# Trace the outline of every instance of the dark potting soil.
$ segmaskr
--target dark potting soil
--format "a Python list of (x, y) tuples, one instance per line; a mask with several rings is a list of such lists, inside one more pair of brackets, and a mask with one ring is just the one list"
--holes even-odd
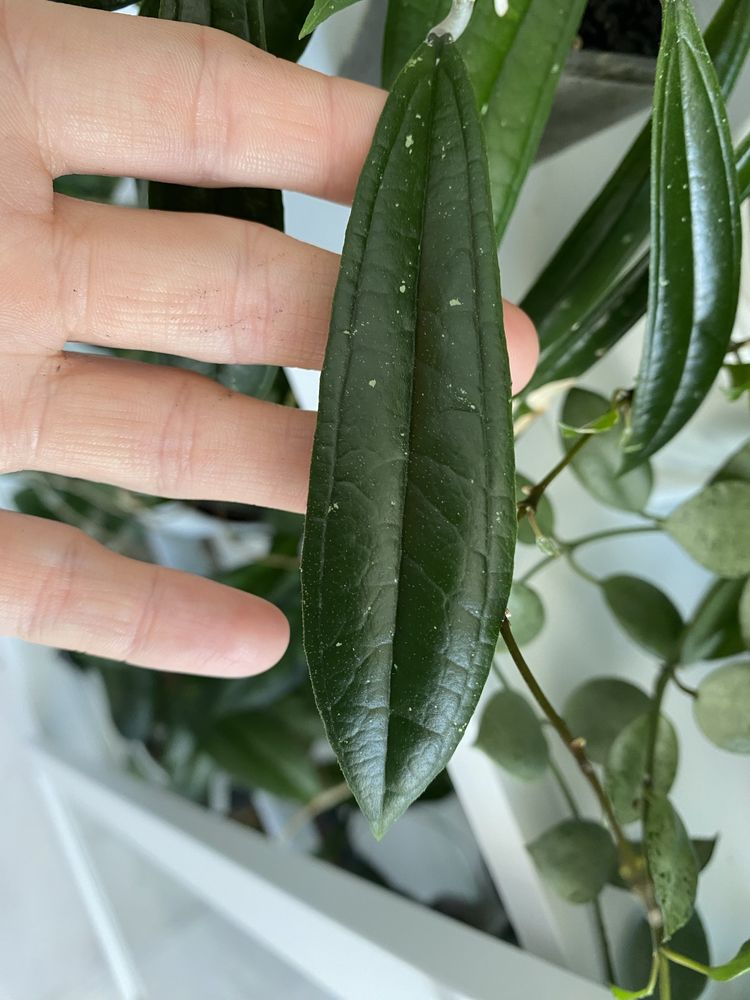
[(655, 57), (658, 51), (661, 25), (661, 3), (657, 0), (589, 0), (579, 33), (583, 49), (632, 54)]

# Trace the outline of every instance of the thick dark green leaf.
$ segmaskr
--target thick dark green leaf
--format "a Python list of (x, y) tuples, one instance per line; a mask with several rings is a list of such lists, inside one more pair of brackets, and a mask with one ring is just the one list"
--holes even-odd
[(744, 199), (750, 196), (750, 133), (742, 141), (736, 150), (736, 154), (738, 177), (738, 186), (740, 194), (740, 199)]
[(746, 576), (750, 571), (750, 483), (726, 480), (712, 484), (685, 502), (669, 515), (664, 524), (665, 530), (698, 562), (720, 577), (730, 578)]
[[(580, 375), (630, 329), (646, 309), (648, 258), (642, 251), (649, 232), (650, 123), (644, 128), (605, 187), (566, 238), (521, 304), (534, 321), (540, 337), (541, 354), (538, 368), (526, 392), (553, 380)], [(724, 0), (704, 37), (725, 97), (731, 92), (750, 48), (750, 0)]]
[[(625, 985), (634, 987), (648, 980), (652, 959), (652, 940), (648, 922), (640, 920), (629, 937), (623, 952), (623, 960), (618, 970), (619, 976)], [(672, 950), (689, 956), (698, 962), (707, 964), (710, 960), (709, 948), (706, 933), (697, 911), (690, 919), (673, 937), (669, 945)], [(688, 969), (673, 965), (670, 969), (671, 1000), (697, 1000), (704, 992), (707, 986), (705, 977)]]
[(302, 38), (308, 35), (322, 23), (334, 14), (358, 1), (356, 0), (314, 0), (312, 8), (309, 12), (300, 32), (300, 37)]
[[(599, 501), (615, 508), (638, 513), (642, 512), (648, 501), (653, 483), (651, 466), (646, 462), (628, 474), (619, 476), (622, 458), (619, 444), (620, 432), (615, 426), (610, 431), (598, 434), (577, 453), (570, 463), (570, 468), (585, 488)], [(602, 395), (575, 387), (568, 392), (561, 413), (561, 420), (569, 426), (582, 426), (609, 412), (611, 408), (609, 403)]]
[(469, 81), (457, 47), (443, 38), (418, 50), (389, 97), (356, 196), (347, 233), (322, 379), (302, 561), (305, 645), (319, 708), (345, 776), (377, 835), (381, 835), (448, 761), (471, 715), (487, 677), (510, 587), (517, 518), (514, 493), (513, 437), (507, 357), (502, 335), (502, 310), (482, 134)]
[[(606, 782), (607, 790), (618, 818), (623, 823), (633, 822), (639, 818), (642, 812), (645, 774), (649, 741), (653, 720), (651, 714), (645, 714), (628, 724), (615, 739), (609, 753), (606, 766)], [(671, 788), (677, 773), (679, 751), (676, 731), (669, 720), (661, 716), (655, 747), (654, 766), (650, 794), (657, 797), (666, 796)]]
[(307, 45), (307, 39), (300, 39), (298, 36), (310, 6), (310, 0), (264, 0), (264, 6), (267, 50), (274, 55), (292, 61), (297, 61)]
[(596, 898), (609, 879), (617, 863), (616, 851), (609, 832), (597, 822), (578, 819), (572, 819), (563, 822), (547, 831), (527, 847), (541, 876), (559, 896), (571, 903), (579, 904), (589, 902)]
[(548, 746), (541, 724), (529, 702), (519, 693), (506, 689), (494, 695), (488, 702), (483, 711), (476, 745), (501, 767), (521, 780), (530, 781), (539, 778), (547, 768), (549, 760)]
[[(544, 537), (554, 537), (555, 521), (554, 509), (548, 496), (544, 493), (537, 507), (536, 516), (537, 524)], [(536, 545), (536, 537), (527, 519), (525, 518), (518, 524), (518, 541), (524, 544)], [(520, 473), (516, 473), (516, 500), (521, 501), (525, 496), (524, 488), (531, 488), (534, 484), (531, 479)]]
[(633, 641), (664, 661), (672, 660), (676, 654), (683, 628), (683, 623), (679, 612), (668, 596), (652, 584), (637, 577), (625, 575), (615, 575), (602, 580), (601, 587), (606, 601), (614, 617)]
[[(514, 0), (503, 18), (496, 15), (493, 0), (478, 0), (469, 25), (458, 43), (464, 55), (483, 117), (490, 168), (490, 180), (497, 237), (502, 236), (516, 202), (522, 184), (534, 157), (551, 108), (561, 70), (572, 47), (585, 5), (585, 0)], [(389, 86), (413, 49), (447, 12), (450, 3), (431, 0), (389, 0), (383, 61), (384, 84)]]
[(701, 683), (693, 706), (696, 721), (707, 738), (722, 749), (737, 753), (750, 753), (750, 661), (728, 663), (708, 675)]
[(680, 661), (684, 666), (701, 661), (727, 657), (742, 651), (744, 645), (740, 630), (741, 608), (741, 596), (746, 584), (744, 577), (729, 580), (719, 579), (714, 581), (703, 596), (695, 612), (685, 628), (681, 642)]
[(640, 688), (616, 678), (598, 678), (585, 683), (573, 691), (565, 704), (563, 715), (574, 736), (585, 738), (588, 757), (598, 763), (605, 763), (614, 740), (627, 725), (648, 710), (651, 700)]
[(545, 618), (544, 606), (537, 592), (527, 585), (519, 582), (513, 582), (508, 602), (508, 616), (511, 622), (514, 638), (518, 645), (523, 646), (532, 641), (539, 633), (543, 627)]
[(651, 190), (651, 259), (647, 329), (625, 448), (625, 468), (631, 468), (658, 450), (678, 432), (697, 409), (721, 369), (732, 332), (739, 294), (741, 230), (735, 161), (723, 97), (689, 0), (665, 0), (662, 37), (654, 95)]
[(653, 883), (657, 901), (663, 916), (665, 941), (670, 939), (673, 934), (687, 923), (693, 913), (697, 886), (698, 870), (697, 860), (690, 840), (681, 819), (667, 798), (654, 798), (648, 805), (645, 823), (645, 840), (648, 868)]
[(111, 203), (114, 190), (119, 182), (119, 178), (87, 175), (65, 175), (54, 180), (53, 185), (55, 192), (61, 194), (80, 199), (107, 204)]

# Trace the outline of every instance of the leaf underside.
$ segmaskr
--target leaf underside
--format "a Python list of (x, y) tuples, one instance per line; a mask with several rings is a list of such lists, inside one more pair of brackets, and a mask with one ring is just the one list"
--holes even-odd
[(510, 585), (516, 528), (510, 387), (487, 175), (480, 127), (469, 82), (457, 47), (443, 39), (419, 49), (395, 85), (384, 111), (360, 183), (348, 227), (322, 379), (302, 561), (304, 639), (316, 699), (338, 761), (376, 835), (381, 836), (449, 760), (474, 709), (489, 670)]

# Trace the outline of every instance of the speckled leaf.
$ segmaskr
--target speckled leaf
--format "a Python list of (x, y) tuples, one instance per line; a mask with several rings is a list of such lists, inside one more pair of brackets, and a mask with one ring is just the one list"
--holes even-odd
[[(458, 43), (464, 55), (482, 115), (487, 144), (495, 222), (498, 240), (503, 235), (525, 177), (532, 162), (551, 109), (560, 74), (573, 45), (587, 0), (513, 0), (504, 16), (498, 18), (493, 0), (477, 0), (471, 22)], [(383, 59), (383, 82), (388, 87), (413, 48), (447, 12), (450, 6), (449, 0), (389, 0)]]
[(697, 887), (698, 867), (693, 847), (681, 819), (667, 798), (656, 798), (650, 803), (645, 820), (645, 840), (648, 868), (654, 887), (656, 898), (663, 916), (665, 941), (689, 921), (693, 912)]
[(458, 48), (444, 38), (418, 49), (389, 96), (356, 196), (347, 233), (322, 378), (302, 560), (305, 644), (317, 701), (339, 763), (375, 833), (380, 836), (443, 767), (457, 745), (486, 680), (510, 588), (516, 521), (509, 372), (502, 330), (502, 310), (482, 132), (469, 82)]
[[(621, 454), (619, 443), (621, 432), (619, 428), (614, 427), (609, 431), (595, 435), (571, 461), (570, 467), (577, 479), (600, 502), (615, 508), (636, 513), (642, 512), (648, 501), (653, 483), (653, 474), (649, 463), (645, 462), (632, 472), (620, 476)], [(611, 411), (611, 405), (602, 395), (575, 386), (567, 394), (561, 413), (561, 419), (566, 425), (582, 426)]]
[[(615, 739), (609, 752), (606, 767), (606, 787), (616, 813), (622, 823), (632, 822), (640, 818), (643, 801), (643, 786), (652, 721), (650, 714), (645, 714), (628, 724)], [(660, 719), (655, 748), (654, 769), (651, 785), (651, 795), (666, 797), (676, 777), (679, 755), (677, 735), (672, 723), (662, 715)]]
[(716, 745), (725, 750), (736, 753), (750, 753), (750, 661), (728, 663), (707, 676), (701, 683), (693, 706), (695, 718), (703, 733)]
[(722, 367), (732, 331), (739, 293), (741, 234), (736, 166), (723, 97), (689, 0), (663, 0), (664, 17), (654, 96), (651, 184), (651, 258), (647, 330), (632, 409), (624, 466), (631, 469), (668, 442), (696, 411)]
[(476, 745), (501, 767), (521, 780), (530, 781), (539, 778), (547, 768), (549, 760), (548, 746), (541, 724), (528, 700), (516, 691), (504, 690), (494, 695), (487, 703), (483, 711)]
[(719, 576), (729, 578), (744, 576), (750, 572), (750, 483), (736, 480), (726, 480), (710, 485), (684, 503), (669, 515), (665, 522), (665, 530), (698, 562)]
[(601, 588), (610, 611), (627, 634), (639, 645), (662, 660), (670, 660), (675, 656), (682, 633), (683, 623), (679, 612), (666, 594), (648, 581), (630, 575), (618, 574), (604, 579), (601, 583)]
[(605, 763), (611, 746), (618, 734), (631, 722), (646, 711), (650, 703), (649, 697), (638, 687), (620, 679), (603, 677), (586, 682), (574, 690), (565, 704), (563, 715), (574, 735), (585, 739), (588, 756), (597, 763)]
[(542, 877), (556, 893), (568, 902), (578, 904), (589, 902), (597, 897), (608, 880), (617, 863), (615, 847), (607, 830), (599, 824), (590, 820), (572, 819), (561, 823), (546, 832), (527, 847)]

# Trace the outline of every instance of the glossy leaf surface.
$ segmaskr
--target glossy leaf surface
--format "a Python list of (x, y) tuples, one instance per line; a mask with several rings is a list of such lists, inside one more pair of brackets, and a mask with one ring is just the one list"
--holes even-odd
[(621, 574), (609, 577), (601, 582), (602, 591), (611, 612), (623, 629), (637, 644), (664, 661), (670, 660), (675, 656), (682, 633), (683, 623), (679, 612), (666, 594), (648, 581), (632, 576)]
[(313, 31), (328, 18), (356, 2), (358, 0), (315, 0), (309, 12), (300, 32), (300, 37), (302, 38), (308, 35)]
[(688, 922), (693, 912), (697, 886), (698, 868), (694, 850), (681, 819), (667, 798), (656, 798), (649, 803), (645, 823), (645, 840), (648, 868), (654, 887), (656, 898), (663, 916), (665, 941)]
[[(642, 252), (649, 233), (650, 123), (635, 140), (609, 181), (552, 257), (521, 304), (534, 321), (540, 337), (540, 364), (526, 392), (553, 380), (580, 375), (627, 332), (645, 311), (648, 285), (648, 255)], [(750, 0), (725, 0), (705, 33), (705, 43), (725, 97), (733, 88), (750, 47)], [(746, 168), (750, 183), (750, 163)]]
[(563, 715), (575, 737), (585, 738), (587, 755), (596, 763), (605, 763), (611, 747), (616, 737), (628, 724), (648, 710), (650, 699), (641, 689), (623, 680), (604, 677), (586, 682), (573, 691), (565, 705)]
[[(532, 162), (551, 108), (560, 74), (573, 44), (585, 5), (585, 0), (514, 0), (503, 17), (497, 17), (493, 0), (477, 0), (470, 24), (458, 43), (464, 55), (483, 119), (487, 145), (495, 223), (498, 241), (505, 230), (524, 179)], [(383, 68), (384, 85), (389, 86), (413, 49), (446, 14), (450, 6), (449, 0), (390, 0), (384, 47)]]
[(589, 902), (596, 898), (608, 880), (617, 863), (615, 847), (607, 830), (598, 823), (588, 820), (573, 819), (562, 822), (548, 831), (527, 847), (541, 876), (557, 894), (570, 903), (579, 904)]
[[(643, 786), (647, 760), (647, 751), (653, 719), (646, 713), (628, 724), (615, 739), (609, 752), (606, 767), (606, 780), (607, 790), (619, 820), (623, 823), (633, 822), (641, 816), (643, 802)], [(658, 797), (667, 795), (676, 777), (679, 755), (677, 735), (673, 726), (666, 717), (661, 717), (655, 746), (654, 769), (651, 782), (651, 795)]]
[(750, 483), (733, 480), (724, 480), (710, 485), (685, 502), (669, 515), (665, 522), (665, 530), (698, 562), (719, 576), (730, 578), (746, 576), (750, 571)]
[(322, 379), (302, 561), (305, 645), (318, 705), (343, 772), (377, 835), (381, 835), (444, 766), (460, 739), (487, 677), (510, 587), (516, 523), (509, 371), (502, 331), (502, 309), (482, 134), (470, 84), (457, 47), (443, 38), (416, 51), (387, 101), (356, 196), (347, 233)]
[(654, 96), (651, 190), (651, 254), (648, 323), (627, 438), (625, 468), (630, 468), (657, 451), (679, 431), (696, 410), (721, 369), (733, 328), (739, 292), (741, 229), (735, 160), (721, 89), (688, 0), (665, 0), (663, 29)]
[(547, 768), (549, 760), (548, 746), (541, 724), (528, 700), (516, 691), (504, 690), (494, 695), (487, 703), (483, 711), (476, 745), (501, 767), (519, 779), (526, 781), (534, 780), (541, 776)]
[[(600, 502), (618, 509), (639, 513), (645, 508), (652, 490), (653, 476), (649, 463), (645, 462), (630, 473), (619, 475), (622, 458), (619, 443), (621, 432), (619, 428), (614, 427), (609, 431), (595, 435), (595, 439), (588, 442), (571, 460), (570, 467), (577, 479)], [(561, 413), (562, 422), (571, 426), (581, 426), (610, 411), (610, 404), (602, 395), (575, 387), (568, 392)]]
[(726, 664), (707, 676), (698, 688), (698, 695), (694, 702), (695, 719), (703, 732), (716, 746), (734, 753), (750, 753), (750, 662), (745, 661)]

